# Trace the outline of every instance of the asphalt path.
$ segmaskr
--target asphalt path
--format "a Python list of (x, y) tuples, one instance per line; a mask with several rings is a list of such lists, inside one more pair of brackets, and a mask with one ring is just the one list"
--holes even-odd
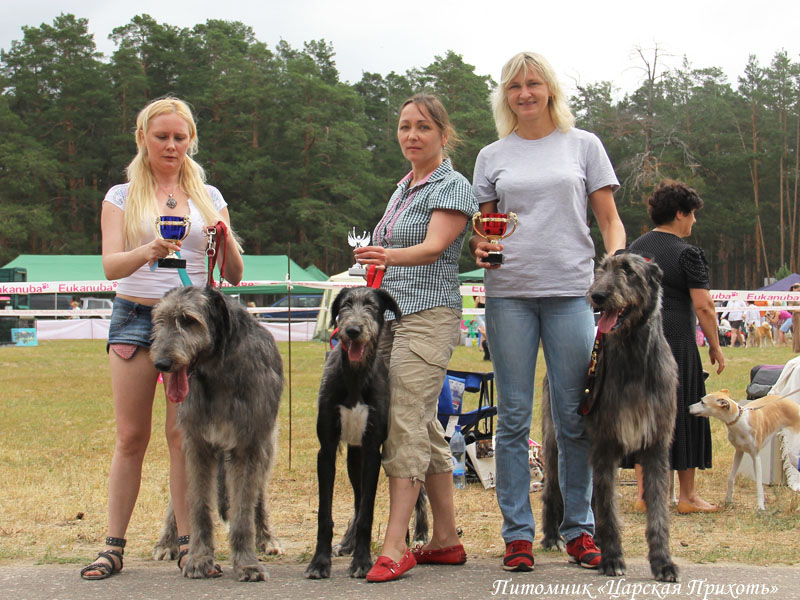
[(441, 566), (419, 565), (396, 581), (376, 584), (349, 578), (346, 572), (349, 558), (334, 558), (331, 579), (312, 581), (303, 576), (305, 565), (287, 557), (269, 559), (266, 564), (269, 575), (267, 582), (239, 583), (233, 579), (231, 565), (223, 563), (224, 576), (218, 579), (191, 580), (181, 577), (174, 564), (142, 560), (126, 560), (123, 571), (106, 580), (85, 582), (79, 578), (80, 565), (30, 565), (15, 563), (0, 566), (0, 598), (4, 600), (172, 600), (232, 599), (351, 600), (480, 600), (496, 598), (540, 598), (564, 600), (800, 600), (800, 566), (781, 566), (761, 567), (728, 563), (691, 564), (679, 562), (681, 582), (669, 584), (650, 579), (649, 567), (644, 559), (629, 559), (627, 576), (609, 579), (595, 571), (568, 564), (565, 556), (547, 553), (536, 557), (536, 567), (533, 573), (506, 573), (501, 569), (499, 559), (470, 557), (464, 566)]

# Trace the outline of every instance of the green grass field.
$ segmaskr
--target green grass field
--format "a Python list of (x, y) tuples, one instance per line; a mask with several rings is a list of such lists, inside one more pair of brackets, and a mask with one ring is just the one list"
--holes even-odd
[[(35, 347), (0, 347), (0, 381), (2, 412), (0, 423), (0, 562), (83, 563), (94, 557), (106, 533), (106, 483), (114, 440), (114, 425), (105, 341), (46, 341)], [(292, 345), (291, 396), (287, 388), (281, 408), (279, 454), (270, 489), (272, 519), (289, 560), (308, 561), (316, 534), (317, 496), (315, 466), (317, 446), (315, 427), (316, 397), (326, 346), (318, 342), (305, 342)], [(800, 545), (796, 532), (800, 523), (799, 496), (784, 487), (766, 487), (767, 512), (756, 513), (754, 483), (742, 477), (737, 482), (736, 503), (718, 514), (680, 516), (672, 509), (672, 551), (677, 557), (691, 561), (736, 561), (753, 564), (797, 563)], [(159, 397), (155, 405), (153, 433), (145, 464), (140, 497), (129, 528), (126, 555), (146, 557), (156, 541), (167, 500), (167, 455), (163, 434), (164, 399)], [(457, 522), (464, 532), (463, 542), (471, 555), (500, 556), (504, 548), (500, 536), (500, 516), (493, 491), (471, 483), (466, 490), (456, 492)], [(751, 349), (725, 348), (728, 369), (720, 376), (710, 375), (708, 389), (730, 388), (735, 398), (743, 398), (751, 367), (758, 364), (782, 364), (794, 356), (788, 348)], [(733, 452), (721, 422), (711, 421), (714, 438), (714, 469), (698, 473), (699, 492), (710, 501), (722, 502)], [(645, 556), (644, 516), (631, 511), (635, 491), (630, 471), (622, 473), (619, 489), (624, 523), (624, 546), (628, 556)], [(335, 535), (343, 534), (353, 505), (341, 455), (334, 507)], [(455, 369), (483, 371), (491, 368), (476, 348), (458, 347), (450, 365)], [(382, 474), (374, 528), (374, 540), (381, 540), (388, 511), (387, 484)], [(228, 550), (224, 527), (218, 528), (218, 553), (224, 558)], [(532, 438), (540, 439), (538, 401)], [(532, 494), (536, 516), (541, 512), (539, 494)], [(282, 342), (281, 349), (288, 372), (288, 345)]]

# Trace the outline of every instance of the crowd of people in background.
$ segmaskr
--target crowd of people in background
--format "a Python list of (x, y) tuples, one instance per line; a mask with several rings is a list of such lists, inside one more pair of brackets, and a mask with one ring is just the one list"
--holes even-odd
[[(768, 344), (783, 347), (790, 347), (789, 339), (794, 352), (800, 352), (800, 336), (795, 335), (800, 319), (800, 311), (775, 308), (767, 311), (759, 306), (766, 303), (740, 300), (730, 300), (724, 305), (725, 311), (718, 311), (718, 333), (722, 346), (741, 347), (756, 345), (756, 341), (761, 345), (762, 334), (756, 331), (764, 325), (769, 325)], [(786, 306), (791, 307), (800, 306), (800, 301), (777, 301), (770, 304), (774, 307)], [(800, 292), (800, 282), (790, 285), (789, 291)], [(721, 303), (717, 303), (718, 308), (722, 307)]]

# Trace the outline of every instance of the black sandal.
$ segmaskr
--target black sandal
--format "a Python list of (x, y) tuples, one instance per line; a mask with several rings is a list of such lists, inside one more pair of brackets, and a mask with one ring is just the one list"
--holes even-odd
[[(111, 550), (102, 551), (98, 553), (97, 558), (104, 558), (109, 562), (101, 562), (97, 560), (81, 569), (80, 574), (81, 578), (85, 580), (98, 580), (105, 579), (122, 570), (123, 564), (123, 557), (126, 540), (121, 538), (106, 537), (105, 544), (108, 546), (120, 547), (121, 551)], [(99, 571), (100, 575), (86, 575), (90, 571)], [(116, 562), (115, 558), (119, 560), (119, 567)]]
[[(180, 551), (177, 557), (177, 565), (179, 569), (182, 572), (181, 560), (189, 554), (189, 550), (185, 549)], [(219, 564), (214, 564), (214, 574), (208, 574), (208, 577), (213, 578), (217, 578), (222, 576), (223, 572)], [(180, 536), (177, 540), (178, 546), (185, 545), (189, 545), (189, 536), (187, 535), (185, 536)]]

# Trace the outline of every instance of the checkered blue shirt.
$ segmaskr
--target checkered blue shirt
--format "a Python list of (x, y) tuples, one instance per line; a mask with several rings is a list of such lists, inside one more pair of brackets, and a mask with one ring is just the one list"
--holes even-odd
[[(453, 170), (450, 160), (446, 158), (439, 167), (427, 178), (410, 189), (411, 172), (398, 183), (398, 187), (389, 202), (385, 213), (374, 232), (375, 243), (387, 248), (404, 248), (422, 243), (426, 236), (433, 210), (439, 209), (458, 210), (470, 218), (479, 209), (471, 185), (464, 176)], [(411, 266), (391, 266), (387, 269), (381, 287), (391, 293), (404, 315), (440, 306), (445, 306), (460, 310), (462, 306), (458, 277), (458, 262), (466, 233), (471, 226), (469, 220), (463, 231), (435, 262), (429, 265)], [(394, 318), (393, 313), (387, 312), (387, 318)]]

